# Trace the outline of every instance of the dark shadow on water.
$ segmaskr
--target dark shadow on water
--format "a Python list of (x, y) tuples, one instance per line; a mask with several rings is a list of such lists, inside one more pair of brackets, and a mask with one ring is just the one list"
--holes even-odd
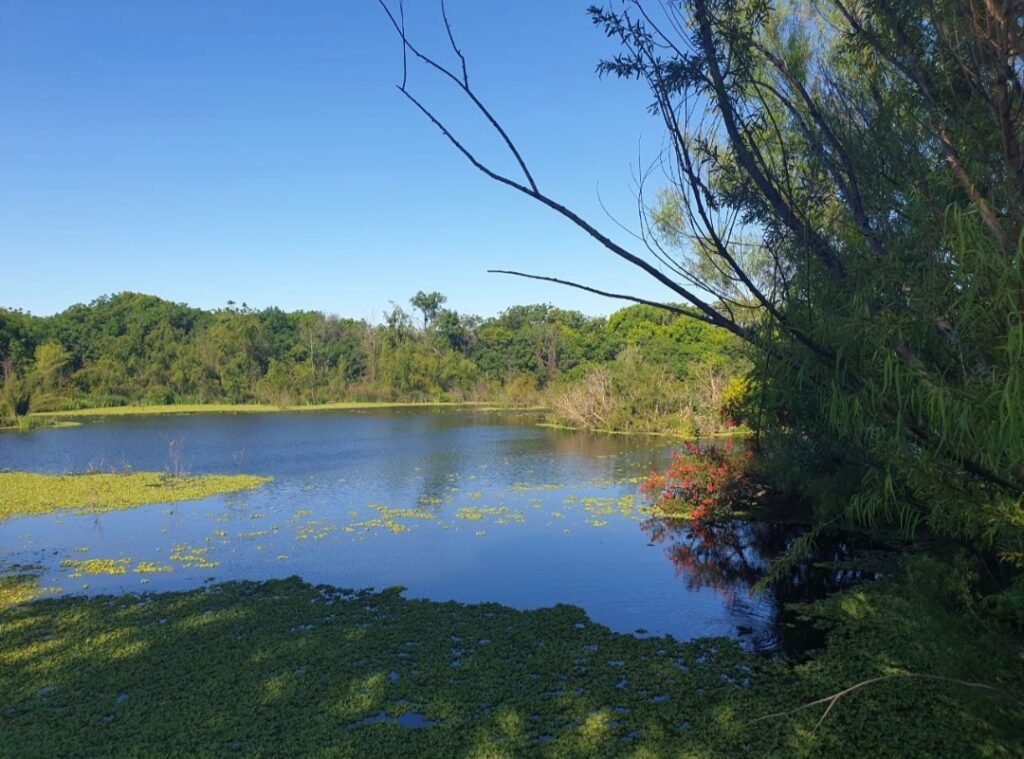
[(819, 536), (808, 553), (780, 571), (769, 581), (760, 598), (755, 594), (755, 586), (771, 572), (774, 561), (786, 554), (795, 540), (807, 531), (803, 526), (771, 522), (735, 520), (715, 523), (652, 517), (640, 525), (651, 543), (662, 546), (678, 577), (691, 590), (711, 589), (725, 597), (727, 604), (737, 618), (749, 617), (749, 623), (738, 623), (736, 632), (752, 649), (778, 653), (790, 659), (803, 659), (810, 650), (824, 646), (826, 632), (802, 619), (798, 612), (788, 607), (792, 604), (813, 602), (863, 581), (879, 579), (882, 575), (874, 560), (863, 567), (855, 566), (858, 559), (885, 549), (857, 533), (831, 532)]

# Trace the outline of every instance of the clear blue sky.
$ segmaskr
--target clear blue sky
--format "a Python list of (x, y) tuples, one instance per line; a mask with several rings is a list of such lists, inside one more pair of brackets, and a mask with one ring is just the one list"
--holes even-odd
[[(668, 294), (546, 209), (479, 175), (394, 88), (401, 75), (400, 43), (374, 0), (152, 0), (0, 0), (0, 305), (46, 315), (108, 293), (132, 289), (210, 309), (231, 300), (258, 308), (313, 309), (376, 321), (391, 300), (404, 304), (416, 290), (441, 290), (456, 310), (488, 316), (516, 303), (549, 302), (595, 315), (625, 305), (554, 285), (485, 274), (487, 268), (515, 268), (658, 298)], [(616, 48), (586, 17), (587, 0), (448, 0), (449, 16), (469, 61), (471, 83), (516, 140), (544, 190), (593, 219), (624, 243), (630, 240), (599, 207), (598, 192), (615, 216), (636, 227), (634, 179), (638, 151), (649, 158), (662, 143), (660, 125), (644, 111), (650, 98), (639, 83), (597, 79), (594, 64)], [(511, 169), (494, 137), (443, 80), (413, 68), (410, 86), (483, 156)], [(430, 51), (447, 56), (437, 1), (406, 0), (409, 33)]]

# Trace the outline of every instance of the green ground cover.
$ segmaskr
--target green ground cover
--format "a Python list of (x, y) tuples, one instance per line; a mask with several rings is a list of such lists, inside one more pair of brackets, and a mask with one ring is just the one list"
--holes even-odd
[[(184, 593), (97, 598), (67, 597), (14, 605), (0, 612), (0, 692), (5, 693), (0, 756), (448, 756), (497, 757), (525, 755), (666, 757), (769, 756), (1024, 756), (1024, 709), (1004, 693), (1020, 693), (1024, 684), (1019, 644), (955, 609), (945, 585), (926, 578), (938, 576), (937, 563), (917, 559), (894, 578), (841, 593), (807, 612), (831, 628), (826, 648), (797, 665), (745, 652), (726, 638), (686, 642), (616, 634), (588, 620), (581, 610), (567, 606), (523, 612), (492, 604), (468, 605), (405, 600), (396, 589), (373, 593), (306, 585), (295, 578), (264, 583), (230, 583)], [(845, 695), (819, 724), (826, 705), (781, 714), (867, 678), (897, 675)], [(911, 671), (990, 685), (996, 692), (962, 683), (902, 677)]]
[(86, 510), (100, 512), (133, 508), (147, 504), (193, 500), (255, 488), (273, 478), (250, 475), (217, 475), (171, 476), (161, 473), (144, 472), (136, 473), (94, 473), (61, 475), (19, 472), (0, 472), (0, 521), (19, 516), (35, 516), (63, 509)]

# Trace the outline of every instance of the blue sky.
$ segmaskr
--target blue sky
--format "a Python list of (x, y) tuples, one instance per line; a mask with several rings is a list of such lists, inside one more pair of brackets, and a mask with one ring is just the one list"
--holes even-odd
[[(553, 285), (487, 274), (487, 268), (515, 268), (654, 298), (668, 297), (662, 289), (551, 212), (478, 174), (394, 88), (401, 75), (400, 44), (375, 0), (152, 0), (0, 0), (0, 215), (1, 305), (45, 315), (108, 293), (132, 289), (206, 308), (243, 301), (256, 308), (313, 309), (376, 321), (392, 300), (404, 305), (416, 290), (440, 290), (454, 309), (488, 316), (516, 303), (548, 302), (592, 314), (609, 313), (623, 304)], [(448, 0), (449, 17), (469, 62), (471, 83), (521, 147), (542, 189), (629, 242), (599, 205), (598, 193), (614, 216), (636, 228), (634, 175), (639, 154), (649, 158), (662, 143), (661, 126), (644, 111), (650, 98), (639, 83), (597, 79), (594, 65), (616, 48), (585, 16), (586, 0)], [(409, 86), (484, 158), (511, 169), (495, 137), (444, 80), (413, 68)], [(430, 51), (448, 57), (436, 0), (406, 0), (408, 31)]]

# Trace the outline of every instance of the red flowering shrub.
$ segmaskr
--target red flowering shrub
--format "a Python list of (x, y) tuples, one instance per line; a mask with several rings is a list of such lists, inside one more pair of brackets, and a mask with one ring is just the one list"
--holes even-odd
[(687, 511), (691, 520), (719, 519), (727, 517), (738, 503), (750, 497), (752, 486), (748, 473), (748, 463), (753, 454), (750, 450), (739, 451), (730, 440), (722, 447), (686, 443), (683, 449), (673, 453), (672, 463), (664, 474), (653, 472), (640, 487), (641, 493), (653, 504), (668, 510)]

